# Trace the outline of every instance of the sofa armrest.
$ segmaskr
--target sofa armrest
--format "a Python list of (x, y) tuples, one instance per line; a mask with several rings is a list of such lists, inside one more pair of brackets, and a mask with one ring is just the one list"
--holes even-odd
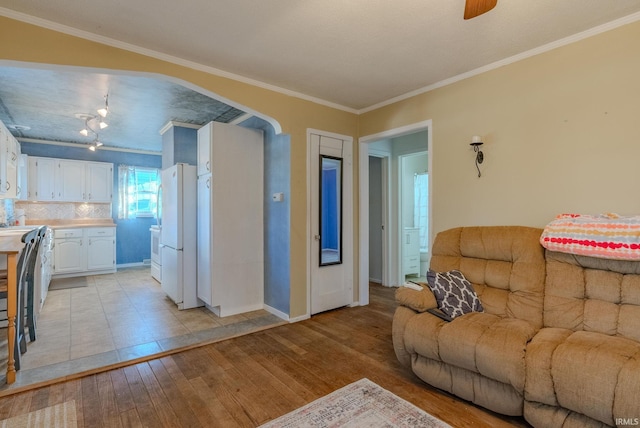
[(410, 308), (419, 313), (429, 311), (427, 310), (437, 308), (437, 303), (435, 297), (429, 288), (425, 287), (420, 291), (401, 286), (396, 290), (395, 295), (396, 301), (401, 305)]

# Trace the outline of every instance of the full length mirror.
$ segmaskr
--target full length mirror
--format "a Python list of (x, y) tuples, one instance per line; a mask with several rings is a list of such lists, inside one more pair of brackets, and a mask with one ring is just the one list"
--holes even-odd
[(342, 263), (342, 159), (321, 154), (320, 163), (320, 266)]

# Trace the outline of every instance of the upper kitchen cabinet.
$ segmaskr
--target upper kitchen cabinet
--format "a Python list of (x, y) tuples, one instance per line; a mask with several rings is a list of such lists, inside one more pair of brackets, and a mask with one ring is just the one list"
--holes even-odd
[(0, 124), (0, 197), (5, 198), (18, 198), (18, 180), (19, 170), (20, 144), (7, 129), (1, 121)]
[(28, 157), (28, 194), (27, 196), (29, 200), (46, 201), (53, 201), (58, 200), (56, 196), (55, 182), (54, 178), (57, 167), (55, 158)]
[(211, 146), (209, 142), (212, 140), (213, 127), (206, 125), (197, 130), (197, 137), (199, 142), (197, 145), (197, 175), (199, 176), (211, 173)]
[(42, 201), (81, 202), (112, 202), (113, 184), (113, 167), (112, 163), (79, 161), (62, 159), (35, 157), (29, 157), (29, 199)]
[(97, 162), (86, 162), (86, 178), (85, 183), (87, 187), (86, 192), (87, 202), (112, 202), (113, 186), (113, 167), (111, 163)]
[(58, 160), (57, 163), (55, 182), (56, 190), (56, 200), (63, 201), (86, 201), (85, 182), (85, 163), (81, 161), (67, 160)]
[(18, 167), (17, 180), (18, 178), (17, 187), (17, 199), (26, 200), (28, 199), (28, 155), (24, 154), (20, 154), (18, 161)]

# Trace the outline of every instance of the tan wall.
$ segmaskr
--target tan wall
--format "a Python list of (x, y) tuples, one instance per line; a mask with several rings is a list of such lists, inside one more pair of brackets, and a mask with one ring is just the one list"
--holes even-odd
[(291, 283), (290, 317), (297, 317), (306, 314), (307, 253), (306, 248), (306, 168), (307, 144), (306, 129), (310, 128), (357, 137), (357, 119), (356, 115), (271, 91), (182, 66), (31, 25), (0, 16), (0, 59), (33, 63), (96, 68), (161, 74), (186, 81), (275, 119), (282, 126), (283, 132), (291, 135)]
[[(365, 136), (428, 119), (433, 119), (433, 227), (435, 233), (451, 227), (467, 225), (518, 225), (543, 226), (557, 214), (565, 212), (640, 214), (640, 26), (637, 22), (459, 82), (365, 114), (360, 116), (360, 135)], [(473, 135), (485, 136), (483, 176), (479, 179), (474, 164), (474, 155), (469, 143)]]
[[(306, 276), (307, 262), (306, 239), (306, 129), (312, 128), (353, 136), (365, 136), (429, 119), (433, 120), (433, 232), (456, 226), (516, 224), (542, 226), (560, 212), (598, 213), (607, 211), (628, 214), (640, 212), (640, 168), (637, 163), (640, 156), (640, 23), (635, 23), (364, 114), (359, 118), (355, 115), (185, 67), (0, 17), (0, 40), (12, 42), (0, 44), (0, 59), (157, 73), (184, 80), (276, 119), (291, 139), (291, 317), (302, 316), (306, 311)], [(485, 136), (483, 176), (478, 179), (469, 144), (472, 134)], [(354, 200), (357, 200), (358, 172), (354, 167)], [(354, 230), (358, 230), (358, 206), (354, 210)], [(354, 231), (355, 250), (354, 260), (358, 260), (357, 236)], [(358, 148), (354, 146), (354, 159), (358, 159)]]

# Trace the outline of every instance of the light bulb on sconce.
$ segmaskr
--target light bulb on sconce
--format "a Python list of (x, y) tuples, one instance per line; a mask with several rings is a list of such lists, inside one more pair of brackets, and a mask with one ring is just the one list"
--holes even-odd
[(481, 177), (481, 172), (479, 167), (480, 166), (478, 165), (483, 163), (484, 157), (483, 153), (480, 148), (483, 144), (482, 138), (481, 137), (476, 135), (472, 137), (472, 141), (470, 144), (473, 148), (473, 149), (476, 154), (475, 164), (478, 172), (478, 177)]

